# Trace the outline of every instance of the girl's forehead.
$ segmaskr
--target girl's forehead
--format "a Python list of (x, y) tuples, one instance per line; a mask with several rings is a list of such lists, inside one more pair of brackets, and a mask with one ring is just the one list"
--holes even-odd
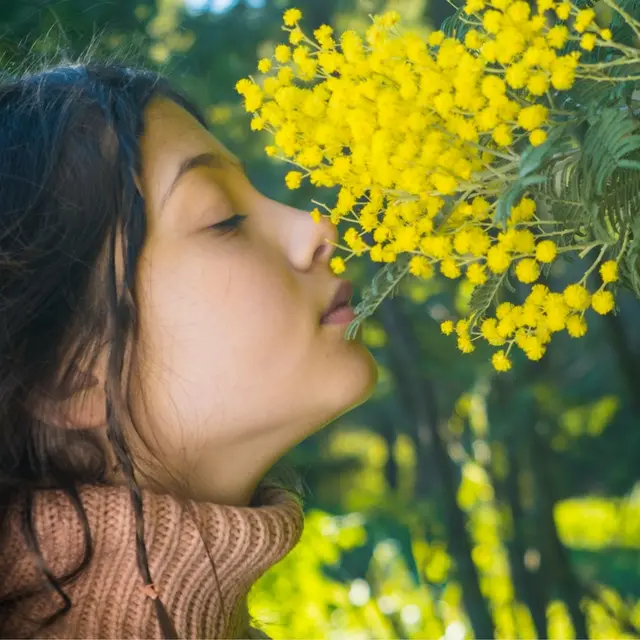
[(199, 155), (211, 153), (232, 164), (238, 164), (237, 158), (213, 135), (190, 114), (176, 103), (166, 99), (157, 99), (150, 104), (145, 114), (145, 126), (141, 144), (142, 160), (142, 185), (147, 201), (153, 206), (159, 204), (165, 191), (172, 182), (186, 161)]
[(168, 153), (172, 155), (178, 155), (196, 152), (212, 152), (225, 158), (233, 163), (237, 163), (235, 156), (210, 132), (195, 118), (188, 112), (173, 101), (166, 99), (157, 99), (150, 104), (145, 115), (145, 134), (143, 142), (143, 154), (148, 150), (151, 162), (154, 158), (154, 152)]

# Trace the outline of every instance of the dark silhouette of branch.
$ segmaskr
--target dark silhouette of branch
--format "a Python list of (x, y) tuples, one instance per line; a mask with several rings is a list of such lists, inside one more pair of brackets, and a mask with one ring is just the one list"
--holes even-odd
[(463, 590), (463, 602), (476, 636), (480, 638), (493, 638), (495, 634), (494, 627), (487, 603), (482, 594), (477, 571), (471, 555), (471, 543), (467, 532), (465, 516), (456, 503), (457, 483), (454, 469), (444, 442), (439, 433), (438, 426), (439, 422), (433, 382), (423, 377), (419, 371), (420, 345), (412, 325), (397, 300), (387, 300), (380, 307), (379, 317), (389, 337), (389, 364), (396, 381), (398, 395), (412, 414), (416, 427), (416, 438), (420, 449), (431, 462), (441, 481), (442, 499), (448, 536), (449, 549), (456, 563)]

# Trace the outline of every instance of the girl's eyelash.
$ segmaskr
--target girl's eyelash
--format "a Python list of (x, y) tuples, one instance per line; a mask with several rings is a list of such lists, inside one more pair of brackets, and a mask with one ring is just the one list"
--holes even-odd
[(240, 227), (243, 222), (248, 216), (240, 214), (236, 214), (218, 223), (212, 225), (209, 227), (219, 232), (227, 233), (235, 230)]

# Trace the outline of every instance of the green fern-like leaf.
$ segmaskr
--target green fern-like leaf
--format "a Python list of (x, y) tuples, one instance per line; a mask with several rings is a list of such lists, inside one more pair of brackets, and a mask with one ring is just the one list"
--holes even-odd
[[(583, 186), (578, 168), (578, 157), (577, 153), (561, 159), (547, 167), (544, 173), (546, 178), (544, 182), (534, 187), (532, 191), (537, 201), (543, 201), (550, 218), (563, 223), (567, 229), (573, 229), (577, 235), (583, 226), (588, 224), (589, 220), (595, 215), (595, 209), (583, 196)], [(570, 244), (573, 237), (568, 233), (566, 236), (558, 236), (558, 242)]]
[(472, 27), (469, 16), (464, 12), (462, 6), (453, 14), (442, 21), (441, 28), (446, 37), (454, 38), (461, 42), (463, 41), (466, 34)]
[(473, 319), (473, 324), (485, 315), (486, 311), (490, 309), (495, 303), (496, 298), (505, 283), (507, 276), (507, 272), (500, 274), (492, 274), (485, 283), (475, 288), (471, 296), (469, 314)]
[[(612, 17), (610, 27), (612, 32), (613, 38), (615, 42), (629, 46), (633, 46), (635, 35), (633, 30), (621, 13), (615, 11)], [(640, 20), (640, 3), (636, 0), (616, 0), (616, 4), (625, 12), (631, 16), (634, 20)]]
[(410, 257), (408, 254), (400, 254), (395, 262), (387, 264), (379, 270), (373, 278), (370, 285), (363, 290), (362, 300), (355, 308), (356, 317), (348, 327), (345, 335), (347, 339), (355, 339), (360, 328), (364, 321), (373, 314), (386, 298), (393, 294), (399, 284), (408, 273)]
[(612, 177), (615, 171), (626, 165), (624, 161), (635, 160), (640, 150), (640, 128), (638, 123), (630, 114), (627, 108), (606, 108), (591, 121), (582, 146), (579, 167), (583, 181), (583, 185), (587, 190), (587, 200), (598, 198), (604, 195), (605, 186)]

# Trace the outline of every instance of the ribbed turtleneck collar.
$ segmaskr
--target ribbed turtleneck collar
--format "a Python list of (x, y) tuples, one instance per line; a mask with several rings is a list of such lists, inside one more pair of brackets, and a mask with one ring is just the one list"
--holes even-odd
[[(286, 492), (278, 490), (265, 491), (259, 507), (237, 507), (189, 502), (184, 504), (169, 496), (143, 492), (145, 536), (151, 574), (155, 588), (181, 638), (227, 638), (247, 636), (246, 596), (253, 583), (292, 549), (300, 537), (303, 519), (299, 503)], [(146, 594), (136, 560), (135, 519), (128, 489), (123, 487), (81, 487), (80, 497), (87, 515), (92, 538), (93, 556), (87, 568), (63, 589), (72, 602), (70, 611), (45, 630), (39, 632), (33, 622), (45, 619), (64, 604), (59, 595), (47, 589), (21, 602), (5, 621), (0, 618), (0, 636), (23, 637), (35, 634), (39, 637), (90, 638), (162, 638), (152, 599)], [(40, 491), (36, 495), (33, 507), (33, 519), (39, 545), (47, 567), (56, 577), (71, 572), (82, 560), (85, 544), (84, 530), (79, 515), (67, 495), (59, 491)], [(9, 594), (46, 585), (36, 554), (31, 551), (22, 533), (22, 517), (17, 508), (12, 508), (0, 549), (0, 600)], [(7, 612), (0, 608), (0, 616), (7, 617)]]

